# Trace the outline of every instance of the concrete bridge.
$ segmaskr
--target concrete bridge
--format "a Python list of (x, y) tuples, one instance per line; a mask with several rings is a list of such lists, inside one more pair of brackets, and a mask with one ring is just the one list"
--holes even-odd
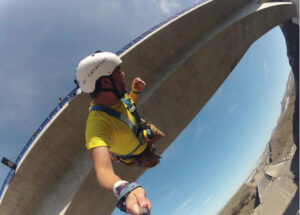
[[(118, 52), (123, 60), (123, 68), (129, 80), (138, 75), (148, 83), (147, 88), (140, 99), (139, 107), (142, 116), (149, 119), (166, 133), (166, 137), (159, 144), (157, 149), (160, 154), (166, 149), (210, 99), (229, 75), (251, 45), (255, 41), (275, 26), (297, 16), (296, 6), (291, 2), (260, 3), (256, 0), (211, 0), (198, 3), (153, 28), (130, 43)], [(114, 208), (115, 198), (101, 189), (97, 183), (89, 156), (84, 146), (84, 138), (85, 122), (88, 114), (89, 96), (81, 94), (76, 95), (75, 88), (70, 95), (44, 124), (18, 159), (18, 168), (8, 176), (8, 185), (4, 187), (0, 205), (0, 215), (43, 214), (110, 214)], [(145, 170), (139, 168), (130, 168), (115, 164), (114, 168), (119, 176), (130, 181), (136, 180)]]

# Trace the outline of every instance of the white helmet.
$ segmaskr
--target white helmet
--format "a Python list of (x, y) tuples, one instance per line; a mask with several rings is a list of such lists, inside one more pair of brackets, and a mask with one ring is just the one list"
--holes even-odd
[(76, 78), (79, 85), (82, 91), (86, 93), (92, 93), (95, 89), (96, 81), (101, 77), (105, 76), (109, 76), (113, 73), (114, 69), (122, 63), (122, 60), (116, 55), (112, 53), (108, 52), (97, 52), (85, 58), (81, 61), (80, 62), (76, 70)]

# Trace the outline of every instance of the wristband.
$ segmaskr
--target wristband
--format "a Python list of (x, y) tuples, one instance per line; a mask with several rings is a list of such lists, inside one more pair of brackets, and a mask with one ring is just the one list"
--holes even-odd
[(116, 189), (119, 187), (123, 184), (127, 184), (126, 185), (130, 183), (128, 182), (123, 180), (119, 180), (121, 181), (118, 181), (114, 184), (113, 191), (114, 194), (118, 199), (120, 190)]
[(137, 95), (141, 94), (142, 91), (136, 92), (138, 91), (131, 90), (132, 93)]
[(121, 191), (117, 202), (116, 207), (118, 207), (121, 211), (126, 212), (126, 203), (125, 205), (126, 198), (130, 192), (139, 187), (141, 187), (140, 185), (134, 182), (131, 183), (126, 185), (125, 185)]

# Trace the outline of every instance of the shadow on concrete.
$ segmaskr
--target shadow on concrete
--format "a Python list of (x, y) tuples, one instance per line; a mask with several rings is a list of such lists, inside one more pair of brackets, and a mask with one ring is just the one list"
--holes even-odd
[(299, 188), (299, 26), (291, 21), (292, 20), (290, 20), (280, 25), (282, 31), (286, 40), (287, 52), (288, 59), (293, 72), (295, 83), (296, 98), (295, 99), (295, 110), (293, 116), (293, 139), (296, 146), (296, 150), (295, 155), (292, 160), (291, 166), (291, 170), (295, 176), (294, 181), (298, 186)]
[(296, 193), (292, 200), (288, 206), (286, 210), (283, 215), (296, 215), (299, 209), (299, 188), (298, 188)]
[(256, 186), (256, 194), (254, 206), (255, 209), (258, 205), (259, 207), (259, 205), (261, 202), (260, 203), (260, 198), (258, 188), (258, 186)]
[(289, 60), (289, 62), (293, 72), (295, 83), (296, 96), (295, 103), (295, 111), (293, 115), (293, 139), (296, 146), (296, 151), (292, 159), (291, 166), (291, 170), (294, 175), (294, 182), (298, 187), (297, 191), (295, 195), (284, 213), (286, 215), (297, 214), (299, 207), (299, 26), (295, 24), (290, 20), (280, 26), (283, 33), (286, 39), (287, 49), (287, 53)]

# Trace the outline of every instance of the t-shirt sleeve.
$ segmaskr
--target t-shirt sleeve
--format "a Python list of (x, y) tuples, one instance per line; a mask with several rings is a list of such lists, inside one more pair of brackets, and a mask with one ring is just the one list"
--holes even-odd
[(109, 125), (103, 121), (97, 120), (92, 120), (87, 123), (86, 132), (86, 148), (89, 149), (90, 149), (103, 146), (105, 147), (109, 147), (110, 139), (111, 139), (110, 135), (111, 133)]

